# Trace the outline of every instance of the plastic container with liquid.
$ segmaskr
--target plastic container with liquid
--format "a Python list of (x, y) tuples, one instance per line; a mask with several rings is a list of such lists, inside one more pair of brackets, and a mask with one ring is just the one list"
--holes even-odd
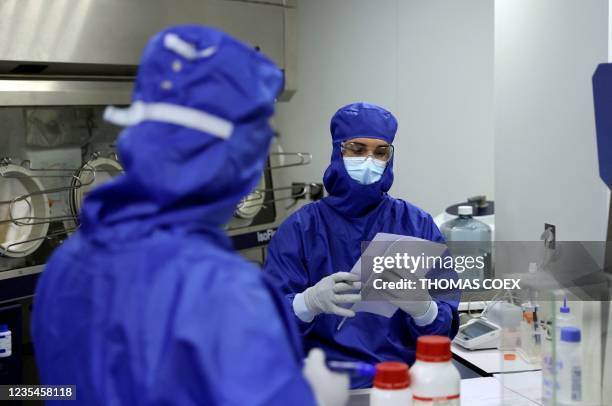
[(552, 405), (554, 399), (553, 392), (559, 392), (560, 388), (558, 376), (558, 369), (559, 362), (555, 362), (553, 358), (553, 346), (557, 345), (558, 350), (562, 347), (561, 340), (561, 329), (567, 327), (577, 327), (576, 319), (571, 310), (567, 304), (567, 298), (564, 298), (563, 305), (559, 307), (559, 311), (555, 317), (555, 341), (549, 340), (543, 342), (542, 351), (542, 404), (546, 406)]
[(576, 317), (571, 313), (571, 309), (567, 305), (567, 300), (565, 297), (563, 304), (559, 309), (559, 312), (556, 317), (556, 325), (557, 341), (560, 341), (560, 332), (561, 328), (566, 327), (577, 327)]
[(400, 362), (383, 362), (376, 365), (376, 371), (370, 396), (370, 406), (412, 406), (412, 392), (410, 386), (411, 382), (408, 365)]
[(452, 364), (451, 341), (447, 336), (422, 336), (417, 339), (416, 363), (411, 368), (411, 375), (413, 398), (413, 406), (435, 406), (439, 405), (450, 406), (460, 406), (460, 375), (456, 367)]
[(459, 206), (458, 211), (459, 217), (451, 220), (443, 224), (440, 229), (447, 241), (491, 241), (491, 228), (486, 224), (473, 218), (472, 214), (473, 210), (472, 206)]
[[(501, 331), (498, 348), (503, 353), (504, 361), (512, 361), (516, 360), (516, 350), (521, 338), (521, 322), (523, 315), (521, 307), (505, 302), (499, 302), (491, 306), (487, 316), (490, 321), (492, 321), (489, 315), (494, 316), (499, 321), (498, 325), (501, 327)], [(496, 310), (497, 315), (491, 312)]]
[(486, 265), (484, 269), (472, 269), (460, 273), (459, 276), (463, 279), (484, 279), (488, 273), (488, 269), (491, 261), (491, 243), (492, 235), (491, 228), (486, 224), (473, 218), (472, 216), (473, 210), (472, 206), (459, 206), (458, 211), (459, 217), (451, 220), (441, 225), (440, 230), (448, 243), (460, 242), (468, 242), (465, 244), (449, 244), (449, 248), (452, 256), (463, 256), (476, 258), (482, 256)]
[(557, 355), (558, 359), (557, 366), (558, 364), (558, 380), (559, 388), (557, 401), (559, 405), (572, 405), (581, 404), (582, 398), (582, 366), (581, 343), (581, 331), (576, 327), (562, 327), (560, 330), (560, 337), (559, 350)]
[(531, 303), (524, 303), (522, 306), (523, 314), (523, 318), (520, 323), (520, 346), (516, 349), (525, 362), (536, 364), (541, 362), (542, 356), (542, 345), (545, 338), (544, 332), (540, 327), (537, 316), (538, 312), (538, 306)]

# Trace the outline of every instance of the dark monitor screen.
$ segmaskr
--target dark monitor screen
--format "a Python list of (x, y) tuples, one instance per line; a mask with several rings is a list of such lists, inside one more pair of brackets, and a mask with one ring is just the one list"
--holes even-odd
[(486, 334), (495, 330), (495, 328), (489, 325), (479, 322), (475, 322), (470, 324), (463, 329), (462, 330), (462, 334), (468, 338), (472, 338), (480, 336)]

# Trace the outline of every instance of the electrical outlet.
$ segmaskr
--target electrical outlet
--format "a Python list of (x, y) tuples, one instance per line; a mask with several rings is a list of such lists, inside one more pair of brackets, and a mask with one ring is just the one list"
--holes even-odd
[(545, 244), (546, 248), (555, 249), (556, 239), (556, 226), (551, 224), (545, 223), (545, 228), (544, 235), (550, 234), (550, 238), (545, 238)]

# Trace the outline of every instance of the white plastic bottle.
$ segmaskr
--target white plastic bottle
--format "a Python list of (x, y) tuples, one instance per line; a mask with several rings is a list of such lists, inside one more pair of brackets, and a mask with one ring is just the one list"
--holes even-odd
[(6, 324), (0, 324), (0, 358), (9, 357), (12, 353), (12, 346), (11, 342), (12, 338), (11, 336), (11, 332)]
[(450, 347), (451, 343), (449, 338), (444, 336), (420, 336), (417, 341), (416, 361), (411, 370), (411, 377), (413, 397), (413, 406), (460, 406), (460, 374), (451, 361), (452, 356)]
[(557, 400), (559, 405), (569, 405), (580, 404), (582, 399), (582, 367), (581, 342), (581, 330), (575, 327), (562, 327), (560, 331), (560, 339), (558, 355), (558, 373), (559, 387)]
[(376, 365), (376, 372), (370, 396), (370, 406), (412, 406), (412, 392), (410, 386), (411, 382), (408, 365), (400, 362), (383, 362)]
[(555, 359), (553, 359), (554, 347), (557, 347), (558, 343), (560, 342), (559, 331), (557, 330), (555, 341), (547, 338), (543, 340), (542, 351), (542, 393), (541, 402), (543, 406), (553, 406), (554, 397), (554, 393), (558, 392), (558, 380), (556, 374)]
[(576, 320), (573, 314), (572, 315), (570, 309), (567, 305), (567, 300), (568, 299), (564, 298), (563, 306), (559, 307), (559, 312), (556, 317), (556, 327), (557, 341), (560, 341), (560, 332), (561, 328), (566, 327), (577, 327)]
[(558, 378), (556, 378), (557, 374), (556, 366), (560, 362), (554, 363), (552, 347), (556, 344), (559, 352), (561, 345), (561, 329), (565, 327), (577, 327), (576, 319), (567, 305), (567, 298), (564, 298), (563, 305), (559, 307), (559, 312), (555, 318), (555, 342), (544, 342), (542, 349), (542, 404), (546, 406), (552, 405), (554, 397), (553, 392), (559, 392), (560, 387)]

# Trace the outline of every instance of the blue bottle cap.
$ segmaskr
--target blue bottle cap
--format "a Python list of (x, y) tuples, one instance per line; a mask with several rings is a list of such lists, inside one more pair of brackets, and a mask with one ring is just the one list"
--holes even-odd
[(560, 307), (560, 312), (563, 313), (570, 313), (570, 309), (567, 305), (567, 298), (564, 298), (563, 306)]
[(5, 332), (9, 331), (8, 325), (6, 324), (0, 324), (0, 334), (1, 332)]
[(581, 340), (581, 330), (575, 327), (562, 327), (560, 333), (561, 341), (566, 342), (580, 342)]

